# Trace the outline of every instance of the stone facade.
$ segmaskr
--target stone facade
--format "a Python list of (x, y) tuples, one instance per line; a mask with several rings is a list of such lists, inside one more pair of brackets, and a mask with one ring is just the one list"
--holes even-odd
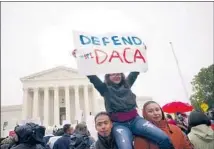
[[(2, 136), (9, 133), (7, 131), (12, 130), (17, 123), (21, 123), (22, 120), (26, 121), (36, 120), (40, 121), (42, 125), (47, 126), (62, 125), (65, 120), (70, 123), (75, 124), (79, 121), (87, 121), (87, 117), (95, 115), (98, 111), (105, 111), (103, 99), (86, 77), (78, 74), (76, 70), (69, 68), (61, 66), (30, 75), (26, 77), (21, 78), (21, 82), (23, 83), (23, 105), (7, 106), (1, 107), (1, 132)], [(139, 114), (141, 115), (141, 110), (145, 101), (152, 100), (150, 97), (137, 97), (137, 101), (139, 110)], [(4, 122), (9, 122), (6, 128), (7, 130), (3, 131), (3, 126)]]

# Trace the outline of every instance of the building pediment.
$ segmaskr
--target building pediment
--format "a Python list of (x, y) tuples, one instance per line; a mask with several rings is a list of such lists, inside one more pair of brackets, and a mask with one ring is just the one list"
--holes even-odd
[(21, 80), (22, 82), (27, 81), (38, 81), (42, 80), (40, 81), (47, 80), (62, 80), (78, 78), (86, 78), (86, 77), (79, 74), (78, 74), (77, 70), (70, 68), (62, 66), (58, 67), (57, 67), (43, 71), (37, 73), (21, 78)]

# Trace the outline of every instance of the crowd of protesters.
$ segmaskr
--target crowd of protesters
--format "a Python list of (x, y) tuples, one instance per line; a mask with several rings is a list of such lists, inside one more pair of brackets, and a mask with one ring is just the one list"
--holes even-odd
[(212, 108), (206, 113), (194, 110), (188, 115), (184, 113), (175, 113), (174, 117), (171, 115), (164, 113), (159, 103), (153, 101), (149, 101), (144, 104), (142, 115), (141, 117), (137, 112), (136, 95), (132, 92), (131, 88), (140, 73), (137, 72), (131, 72), (126, 79), (124, 73), (114, 73), (105, 75), (105, 80), (103, 83), (96, 75), (88, 76), (89, 80), (104, 98), (106, 111), (98, 113), (95, 117), (94, 121), (98, 136), (97, 141), (91, 136), (86, 123), (83, 122), (78, 124), (73, 128), (71, 124), (65, 124), (62, 128), (52, 131), (47, 128), (32, 123), (28, 123), (25, 125), (15, 127), (15, 135), (12, 137), (8, 137), (1, 141), (1, 149), (214, 149), (214, 132), (213, 128), (214, 114), (214, 108)]

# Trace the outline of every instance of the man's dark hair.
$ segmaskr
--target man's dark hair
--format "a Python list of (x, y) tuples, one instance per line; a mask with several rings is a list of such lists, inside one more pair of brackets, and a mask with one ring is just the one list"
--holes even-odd
[(78, 134), (90, 136), (88, 132), (88, 130), (87, 125), (83, 123), (80, 123), (76, 125), (74, 132)]
[(59, 130), (58, 128), (54, 134), (54, 136), (61, 136), (65, 133), (64, 132), (63, 128), (60, 128)]
[(196, 111), (192, 111), (189, 116), (188, 122), (189, 124), (188, 131), (190, 132), (192, 127), (193, 127), (203, 124), (209, 126), (211, 125), (211, 121), (209, 119), (204, 113)]
[(66, 134), (68, 130), (69, 130), (71, 126), (71, 124), (65, 124), (63, 127), (64, 134), (65, 132)]
[(171, 115), (170, 114), (166, 114), (167, 118), (169, 119), (173, 119)]
[(104, 115), (108, 116), (111, 121), (110, 116), (107, 112), (102, 111), (102, 112), (97, 113), (94, 119), (95, 123), (96, 123), (97, 118), (102, 115)]

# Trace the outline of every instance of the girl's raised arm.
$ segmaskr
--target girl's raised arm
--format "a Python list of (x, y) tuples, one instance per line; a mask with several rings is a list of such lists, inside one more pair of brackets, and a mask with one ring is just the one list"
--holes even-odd
[(106, 84), (101, 81), (96, 75), (89, 75), (91, 76), (87, 76), (90, 81), (101, 95), (103, 96), (105, 92), (107, 89), (107, 88)]
[(139, 72), (132, 72), (127, 76), (126, 80), (128, 83), (131, 89), (132, 86), (135, 82), (139, 74)]

